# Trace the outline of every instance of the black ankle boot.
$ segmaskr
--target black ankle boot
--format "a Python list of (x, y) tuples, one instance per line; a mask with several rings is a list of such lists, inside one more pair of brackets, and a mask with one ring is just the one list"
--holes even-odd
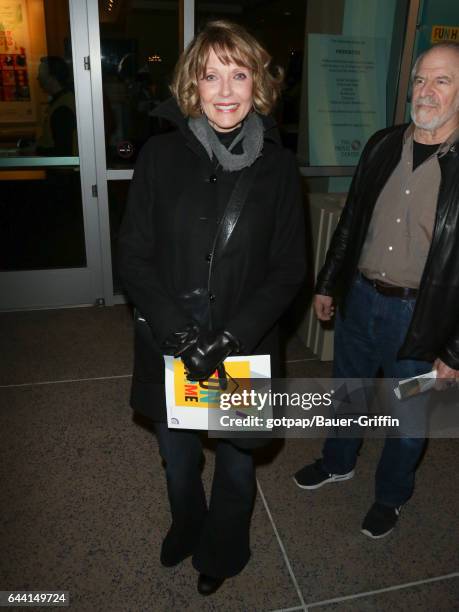
[(210, 595), (214, 593), (218, 590), (225, 580), (225, 578), (214, 577), (204, 574), (200, 573), (198, 578), (197, 589), (200, 594), (206, 596)]

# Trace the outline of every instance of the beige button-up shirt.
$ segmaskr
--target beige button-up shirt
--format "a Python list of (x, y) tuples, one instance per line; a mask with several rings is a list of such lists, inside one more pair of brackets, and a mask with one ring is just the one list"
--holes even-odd
[(413, 139), (414, 127), (412, 123), (405, 131), (401, 159), (378, 197), (369, 227), (359, 263), (359, 269), (366, 277), (399, 287), (418, 288), (424, 268), (433, 234), (441, 175), (438, 157), (445, 155), (459, 134), (459, 130), (455, 131), (437, 150), (413, 171)]

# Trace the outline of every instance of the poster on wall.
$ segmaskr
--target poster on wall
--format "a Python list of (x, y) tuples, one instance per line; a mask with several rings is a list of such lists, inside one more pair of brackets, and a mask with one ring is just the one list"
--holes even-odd
[(459, 43), (459, 28), (457, 25), (452, 27), (447, 25), (434, 25), (431, 29), (431, 35), (430, 40), (431, 44), (435, 44), (441, 42), (450, 42)]
[(21, 122), (34, 120), (34, 111), (29, 83), (29, 75), (28, 54), (30, 50), (26, 0), (0, 0), (0, 122)]
[(452, 42), (459, 43), (459, 4), (450, 0), (425, 0), (421, 5), (421, 14), (418, 20), (414, 58), (434, 45), (440, 42)]
[(385, 39), (340, 35), (309, 34), (308, 39), (308, 88), (309, 162), (311, 166), (356, 166), (365, 143), (372, 134), (386, 125), (386, 74)]

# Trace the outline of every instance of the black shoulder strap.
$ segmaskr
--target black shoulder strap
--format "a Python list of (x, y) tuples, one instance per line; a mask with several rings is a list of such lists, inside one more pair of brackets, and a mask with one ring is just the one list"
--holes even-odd
[(212, 251), (212, 260), (224, 250), (236, 225), (247, 198), (249, 190), (254, 181), (258, 168), (259, 164), (255, 162), (250, 167), (244, 168), (237, 180), (217, 229), (217, 232), (215, 236)]
[[(207, 292), (210, 294), (211, 285), (215, 259), (220, 255), (226, 246), (241, 214), (244, 205), (247, 199), (248, 193), (258, 170), (258, 164), (255, 162), (252, 166), (245, 168), (241, 173), (236, 182), (225, 210), (217, 229), (212, 248), (207, 281)], [(208, 316), (209, 328), (212, 329), (212, 318), (210, 308), (208, 308)]]

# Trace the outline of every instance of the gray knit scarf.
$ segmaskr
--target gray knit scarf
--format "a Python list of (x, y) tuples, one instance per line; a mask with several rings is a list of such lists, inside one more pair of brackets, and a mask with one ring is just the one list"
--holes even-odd
[[(205, 114), (201, 117), (188, 119), (189, 128), (204, 147), (211, 160), (215, 155), (223, 170), (231, 172), (238, 171), (253, 164), (253, 163), (261, 154), (264, 137), (264, 132), (262, 120), (255, 112), (251, 112), (245, 119), (241, 130), (227, 149), (220, 141), (214, 130), (210, 125)], [(230, 151), (241, 141), (243, 153), (239, 154), (234, 154)]]

